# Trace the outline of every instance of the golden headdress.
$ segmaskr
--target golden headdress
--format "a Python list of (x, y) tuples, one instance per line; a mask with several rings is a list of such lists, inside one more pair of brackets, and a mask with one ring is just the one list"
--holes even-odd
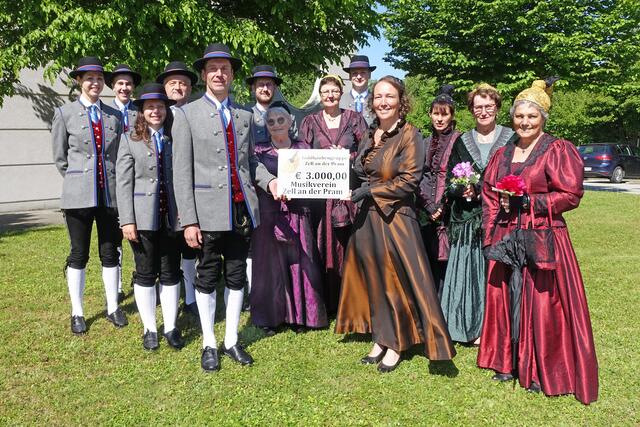
[(326, 74), (328, 75), (324, 75), (321, 80), (327, 78), (332, 78), (338, 81), (339, 85), (341, 89), (344, 87), (344, 83), (342, 78), (340, 76), (333, 74)]
[(544, 111), (548, 113), (551, 106), (551, 96), (553, 88), (552, 87), (554, 82), (558, 80), (558, 78), (550, 78), (545, 80), (535, 80), (530, 88), (525, 89), (516, 96), (514, 103), (518, 101), (526, 101), (531, 102), (541, 107)]
[(497, 89), (491, 85), (483, 82), (478, 84), (474, 87), (474, 90), (483, 90), (481, 89), (487, 90), (491, 90), (497, 92)]

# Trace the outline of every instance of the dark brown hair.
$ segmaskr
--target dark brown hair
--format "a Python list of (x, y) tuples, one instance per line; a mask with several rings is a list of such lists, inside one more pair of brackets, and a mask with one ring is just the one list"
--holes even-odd
[(485, 98), (490, 98), (495, 102), (497, 111), (501, 108), (501, 102), (502, 100), (500, 95), (495, 88), (488, 85), (481, 85), (468, 93), (467, 98), (467, 104), (469, 112), (473, 112), (474, 104), (474, 97), (479, 96)]
[(435, 112), (444, 113), (448, 111), (451, 115), (452, 117), (455, 116), (455, 109), (454, 105), (451, 104), (443, 101), (439, 102), (434, 102), (431, 106), (429, 112), (429, 114), (433, 113), (435, 110)]
[(407, 115), (411, 110), (411, 102), (409, 97), (405, 89), (404, 83), (399, 79), (391, 75), (387, 75), (378, 80), (375, 84), (372, 89), (372, 96), (369, 97), (368, 105), (370, 110), (373, 111), (373, 101), (375, 97), (375, 89), (377, 85), (381, 82), (385, 82), (391, 85), (398, 91), (399, 97), (399, 116), (401, 119), (405, 119)]

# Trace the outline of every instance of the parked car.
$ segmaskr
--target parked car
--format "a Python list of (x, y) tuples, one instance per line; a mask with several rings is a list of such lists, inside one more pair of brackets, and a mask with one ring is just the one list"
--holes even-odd
[(584, 177), (606, 177), (613, 183), (620, 183), (626, 177), (640, 177), (640, 148), (618, 143), (598, 143), (582, 145), (577, 147), (584, 161)]

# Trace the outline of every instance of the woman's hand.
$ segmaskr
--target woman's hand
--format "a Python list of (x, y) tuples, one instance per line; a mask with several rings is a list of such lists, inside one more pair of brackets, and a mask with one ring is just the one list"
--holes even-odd
[(439, 209), (430, 216), (431, 221), (438, 221), (442, 214), (442, 208), (437, 208)]
[(510, 199), (509, 195), (503, 193), (501, 194), (500, 195), (500, 205), (503, 210), (507, 213), (511, 212), (510, 211)]
[(123, 236), (126, 240), (136, 242), (138, 242), (138, 237), (137, 228), (135, 224), (127, 224), (122, 226), (122, 230)]
[(277, 195), (278, 188), (277, 185), (277, 178), (274, 178), (276, 179), (271, 180), (268, 185), (269, 191), (272, 195), (274, 200), (287, 201), (290, 199), (284, 194), (280, 196)]
[(469, 185), (467, 186), (466, 186), (462, 196), (469, 202), (477, 197), (474, 186), (473, 185)]

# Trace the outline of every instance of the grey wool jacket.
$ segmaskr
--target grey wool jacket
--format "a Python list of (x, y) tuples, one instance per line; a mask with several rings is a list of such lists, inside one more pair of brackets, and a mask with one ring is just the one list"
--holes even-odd
[[(130, 132), (122, 136), (120, 143), (116, 168), (117, 193), (119, 220), (121, 225), (134, 224), (138, 230), (156, 231), (160, 228), (162, 219), (160, 215), (160, 160), (154, 143), (141, 140), (133, 140)], [(170, 228), (176, 231), (181, 229), (178, 222), (177, 208), (173, 186), (172, 153), (173, 145), (170, 137), (165, 134), (163, 138), (162, 161), (163, 178), (167, 197), (168, 220)]]
[[(204, 96), (199, 99), (175, 110), (172, 130), (173, 138), (173, 164), (174, 184), (180, 224), (183, 227), (197, 223), (202, 231), (229, 231), (233, 229), (231, 176), (226, 135), (221, 115), (214, 104)], [(254, 184), (268, 192), (268, 183), (274, 178), (258, 160), (254, 152), (253, 114), (232, 103), (229, 107), (235, 140), (236, 167), (247, 209), (255, 228), (260, 224), (259, 208), (257, 196)]]
[[(55, 108), (51, 132), (53, 155), (54, 162), (59, 172), (64, 179), (60, 207), (64, 209), (74, 209), (94, 207), (98, 206), (98, 155), (88, 112), (81, 102), (77, 101)], [(122, 127), (120, 111), (111, 107), (100, 100), (100, 106), (103, 130), (103, 146), (102, 159), (105, 182), (105, 203), (107, 207), (116, 207), (116, 189), (115, 166)]]

